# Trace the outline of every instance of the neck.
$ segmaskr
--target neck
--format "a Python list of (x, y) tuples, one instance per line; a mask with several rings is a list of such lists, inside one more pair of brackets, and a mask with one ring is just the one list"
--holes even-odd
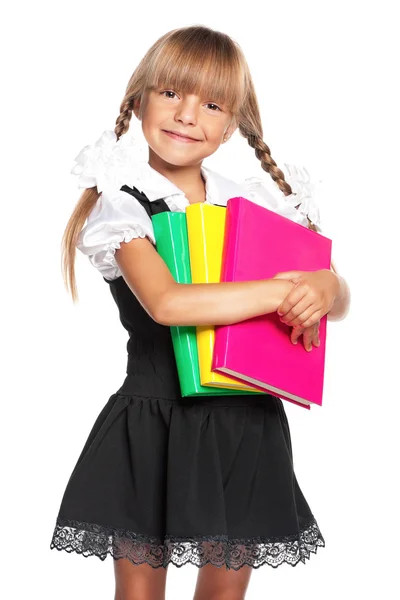
[(201, 164), (185, 166), (179, 166), (168, 163), (162, 159), (149, 148), (149, 158), (148, 162), (150, 166), (164, 176), (181, 190), (182, 190), (190, 203), (197, 202), (201, 202), (205, 200), (205, 185), (201, 173)]

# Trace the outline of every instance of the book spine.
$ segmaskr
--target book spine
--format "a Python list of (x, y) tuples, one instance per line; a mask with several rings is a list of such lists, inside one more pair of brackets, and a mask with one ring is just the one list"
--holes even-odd
[(188, 241), (190, 260), (192, 283), (199, 283), (208, 282), (207, 275), (207, 258), (206, 254), (207, 250), (206, 237), (206, 216), (204, 207), (201, 203), (196, 203), (186, 208), (186, 214)]
[(238, 247), (237, 238), (238, 240), (238, 230), (240, 225), (241, 205), (240, 199), (236, 198), (228, 200), (226, 212), (225, 232), (222, 259), (221, 273), (220, 282), (230, 282), (235, 281), (235, 277), (237, 261)]
[[(229, 199), (227, 203), (224, 240), (222, 255), (220, 282), (229, 282), (234, 281), (235, 268), (237, 257), (237, 237), (234, 232), (235, 219), (239, 218), (237, 202), (233, 199)], [(215, 326), (215, 341), (211, 368), (217, 372), (219, 368), (225, 367), (225, 351), (228, 347), (229, 339), (230, 325)]]

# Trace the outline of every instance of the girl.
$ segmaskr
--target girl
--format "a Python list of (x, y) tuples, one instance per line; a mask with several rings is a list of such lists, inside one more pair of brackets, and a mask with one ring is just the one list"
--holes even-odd
[[(293, 192), (264, 142), (258, 105), (248, 66), (238, 45), (226, 35), (198, 25), (171, 31), (160, 38), (146, 54), (129, 81), (114, 131), (105, 131), (94, 146), (86, 146), (77, 157), (74, 171), (85, 189), (67, 225), (64, 237), (64, 276), (76, 301), (77, 295), (74, 273), (75, 247), (86, 254), (108, 284), (129, 335), (126, 377), (120, 389), (110, 397), (94, 424), (65, 489), (50, 547), (105, 558), (109, 554), (113, 557), (116, 586), (115, 599), (164, 599), (167, 565), (195, 564), (199, 569), (194, 600), (243, 599), (253, 567), (303, 563), (326, 542), (295, 477), (289, 426), (282, 401), (274, 396), (212, 396), (182, 399), (170, 334), (170, 325), (229, 324), (278, 310), (291, 329), (294, 344), (302, 334), (306, 349), (318, 344), (318, 322), (326, 313), (332, 321), (344, 318), (350, 301), (346, 282), (333, 270), (281, 273), (268, 280), (233, 283), (178, 285), (156, 251), (151, 216), (162, 211), (185, 211), (186, 205), (201, 202), (226, 206), (228, 198), (243, 195), (318, 231), (318, 212), (311, 200), (307, 184), (295, 169), (290, 175), (298, 193)], [(255, 177), (240, 185), (203, 166), (202, 162), (231, 137), (238, 127), (278, 188), (274, 195)], [(132, 113), (140, 120), (149, 149), (145, 160), (127, 133)]]

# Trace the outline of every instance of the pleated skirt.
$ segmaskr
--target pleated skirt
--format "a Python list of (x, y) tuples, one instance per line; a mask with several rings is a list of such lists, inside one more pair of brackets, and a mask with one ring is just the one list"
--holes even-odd
[(282, 401), (274, 396), (211, 396), (196, 398), (163, 398), (151, 394), (138, 396), (134, 378), (128, 374), (121, 388), (111, 396), (96, 419), (68, 481), (57, 516), (50, 547), (104, 560), (109, 555), (115, 559), (126, 558), (135, 564), (147, 563), (155, 568), (190, 564), (200, 567), (206, 564), (237, 570), (246, 565), (256, 568), (265, 565), (276, 567), (285, 563), (294, 566), (309, 559), (325, 542), (316, 520), (300, 488), (295, 475), (289, 425)]

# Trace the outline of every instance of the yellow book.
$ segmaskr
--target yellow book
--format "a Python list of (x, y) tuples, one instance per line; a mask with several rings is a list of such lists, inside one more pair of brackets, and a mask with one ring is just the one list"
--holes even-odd
[[(218, 283), (220, 279), (225, 228), (226, 208), (202, 203), (195, 203), (186, 207), (186, 215), (192, 283)], [(211, 370), (215, 336), (214, 326), (197, 326), (196, 330), (201, 386), (214, 386), (223, 388), (254, 391), (254, 387), (243, 384), (229, 377)]]

